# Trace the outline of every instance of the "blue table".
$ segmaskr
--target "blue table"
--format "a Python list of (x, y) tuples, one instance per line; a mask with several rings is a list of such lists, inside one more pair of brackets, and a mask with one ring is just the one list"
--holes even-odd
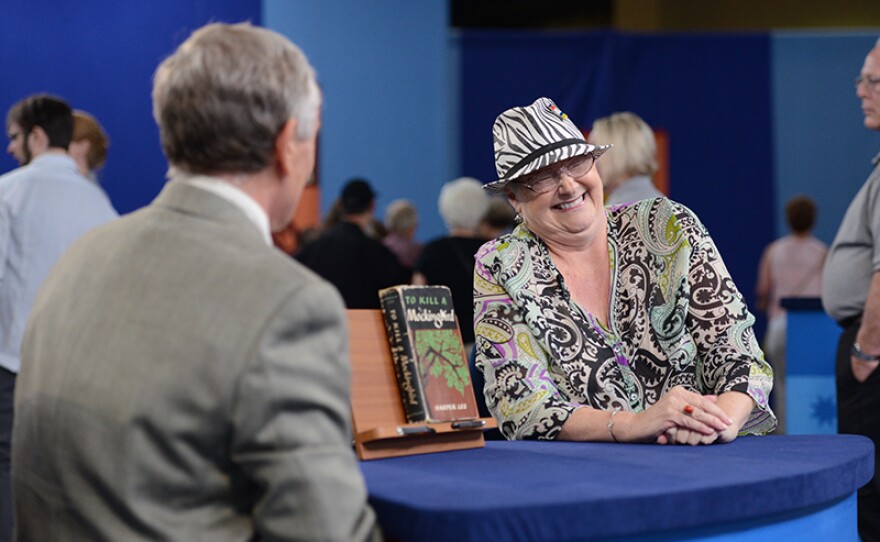
[(743, 437), (729, 444), (696, 447), (598, 443), (488, 441), (486, 448), (361, 462), (371, 501), (387, 537), (402, 541), (505, 541), (556, 542), (612, 538), (616, 540), (729, 540), (747, 536), (749, 540), (857, 540), (855, 491), (873, 476), (873, 443), (864, 437), (849, 435)]

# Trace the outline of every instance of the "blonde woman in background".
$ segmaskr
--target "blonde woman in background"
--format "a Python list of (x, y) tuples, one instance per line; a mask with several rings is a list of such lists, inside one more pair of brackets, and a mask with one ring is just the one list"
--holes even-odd
[(613, 145), (615, 151), (607, 155), (604, 160), (596, 164), (606, 196), (605, 205), (626, 204), (641, 200), (664, 196), (651, 181), (651, 177), (658, 169), (656, 142), (652, 128), (636, 114), (629, 112), (620, 112), (595, 120), (587, 142), (595, 145), (599, 142)]

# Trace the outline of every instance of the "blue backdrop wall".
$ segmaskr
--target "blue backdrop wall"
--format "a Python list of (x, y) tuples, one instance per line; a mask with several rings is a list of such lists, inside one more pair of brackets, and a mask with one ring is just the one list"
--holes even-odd
[[(246, 19), (260, 24), (260, 0), (152, 0), (148, 2), (120, 2), (113, 0), (92, 0), (87, 3), (39, 0), (33, 1), (12, 0), (3, 2), (3, 13), (0, 17), (0, 111), (4, 116), (10, 106), (25, 96), (39, 92), (49, 92), (65, 98), (73, 107), (91, 112), (101, 121), (111, 138), (107, 164), (100, 178), (118, 212), (126, 213), (149, 203), (161, 189), (167, 167), (159, 145), (158, 131), (152, 118), (150, 96), (152, 75), (159, 62), (170, 53), (195, 29), (210, 21), (238, 22)], [(4, 152), (0, 162), (0, 173), (10, 170), (19, 165)]]
[[(317, 3), (276, 0), (156, 0), (145, 4), (96, 0), (83, 5), (57, 0), (9, 0), (0, 19), (0, 112), (28, 94), (44, 91), (58, 94), (100, 118), (113, 140), (103, 180), (115, 207), (125, 213), (149, 203), (162, 187), (166, 167), (150, 109), (151, 76), (157, 64), (197, 27), (209, 21), (252, 21), (283, 32), (303, 48), (317, 67), (326, 98), (319, 160), (325, 211), (348, 176), (367, 175), (381, 191), (380, 208), (398, 196), (415, 200), (423, 213), (422, 240), (444, 233), (435, 205), (441, 184), (460, 174), (493, 179), (491, 125), (498, 112), (545, 95), (552, 97), (584, 128), (595, 118), (617, 110), (632, 109), (669, 134), (671, 196), (697, 211), (715, 238), (741, 290), (752, 300), (755, 271), (762, 246), (784, 232), (782, 206), (787, 198), (799, 192), (813, 196), (821, 204), (817, 235), (829, 243), (848, 203), (868, 173), (870, 159), (880, 148), (880, 134), (865, 129), (851, 82), (880, 31), (846, 33), (704, 34), (630, 34), (614, 32), (455, 32), (448, 29), (448, 0), (378, 0), (366, 7), (355, 0), (333, 0)], [(13, 169), (17, 164), (4, 153), (0, 158), (0, 173)]]

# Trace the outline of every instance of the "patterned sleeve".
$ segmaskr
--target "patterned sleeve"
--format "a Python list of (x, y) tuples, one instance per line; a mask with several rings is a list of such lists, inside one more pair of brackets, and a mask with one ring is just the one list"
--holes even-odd
[(697, 345), (699, 362), (698, 382), (703, 392), (718, 394), (731, 391), (745, 392), (755, 401), (756, 405), (739, 434), (764, 434), (776, 427), (776, 419), (767, 402), (773, 381), (773, 370), (765, 360), (753, 330), (754, 318), (733, 281), (713, 241), (704, 226), (691, 210), (679, 204), (672, 204), (676, 207), (674, 212), (684, 235), (692, 247), (688, 277), (689, 303), (687, 326)]
[(502, 265), (499, 260), (497, 246), (505, 241), (495, 240), (484, 245), (477, 254), (474, 278), (476, 364), (485, 376), (484, 394), (487, 406), (497, 421), (501, 432), (508, 440), (533, 439), (555, 439), (571, 413), (580, 405), (569, 402), (563, 397), (548, 370), (547, 353), (538, 345), (525, 321), (524, 316), (497, 279), (501, 272)]

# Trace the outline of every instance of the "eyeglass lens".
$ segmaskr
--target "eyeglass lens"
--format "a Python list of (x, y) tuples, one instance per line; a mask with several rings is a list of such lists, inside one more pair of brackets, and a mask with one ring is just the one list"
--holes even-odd
[(527, 180), (523, 183), (529, 188), (534, 191), (540, 193), (548, 191), (555, 187), (561, 180), (563, 172), (567, 172), (572, 178), (578, 178), (588, 173), (592, 168), (594, 161), (592, 154), (588, 154), (559, 167), (552, 171), (543, 172), (537, 176)]

